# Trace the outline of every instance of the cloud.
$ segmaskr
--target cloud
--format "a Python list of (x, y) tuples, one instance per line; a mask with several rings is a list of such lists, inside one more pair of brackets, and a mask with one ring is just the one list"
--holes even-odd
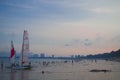
[(15, 0), (11, 1), (7, 0), (9, 1), (7, 1), (5, 0), (1, 2), (1, 4), (9, 7), (19, 8), (20, 10), (20, 8), (25, 9), (30, 9), (34, 8), (34, 5), (30, 3), (34, 2), (32, 1), (33, 2), (27, 1), (27, 0), (23, 2), (24, 1), (16, 1), (18, 0), (14, 1)]
[(65, 44), (66, 47), (72, 46), (72, 44)]
[(91, 40), (87, 38), (83, 38), (81, 39), (73, 39), (68, 43), (65, 44), (66, 47), (70, 47), (70, 46), (74, 47), (85, 46), (87, 47), (92, 45), (93, 44), (92, 40)]
[(120, 41), (120, 35), (118, 35), (114, 37), (113, 36), (112, 41), (117, 43), (118, 45)]
[(113, 13), (115, 11), (113, 9), (109, 8), (101, 7), (103, 8), (96, 8), (89, 10), (96, 13)]
[(83, 42), (84, 45), (87, 46), (91, 46), (92, 45), (92, 41), (89, 39), (85, 39)]

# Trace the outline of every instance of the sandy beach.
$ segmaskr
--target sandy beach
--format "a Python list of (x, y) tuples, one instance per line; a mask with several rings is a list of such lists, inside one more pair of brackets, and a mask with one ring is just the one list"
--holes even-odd
[[(3, 80), (119, 80), (120, 78), (120, 64), (119, 62), (115, 62), (102, 60), (97, 60), (97, 62), (89, 60), (84, 60), (76, 62), (71, 63), (73, 62), (71, 60), (65, 61), (67, 60), (41, 60), (37, 59), (39, 60), (32, 60), (32, 64), (33, 68), (30, 70), (14, 70), (8, 69), (4, 67), (4, 68), (0, 70), (0, 79)], [(113, 70), (110, 72), (88, 72), (93, 69), (104, 69)], [(43, 61), (49, 62), (49, 64), (45, 65), (41, 64), (43, 63)]]

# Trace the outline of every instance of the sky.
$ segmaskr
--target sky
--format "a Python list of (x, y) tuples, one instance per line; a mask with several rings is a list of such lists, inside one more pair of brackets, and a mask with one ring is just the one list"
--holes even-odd
[(15, 49), (17, 52), (21, 52), (22, 47), (22, 43), (23, 31), (26, 30), (28, 31), (29, 37), (30, 52), (37, 53), (44, 53), (48, 55), (54, 54), (59, 56), (66, 55), (74, 55), (78, 54), (80, 55), (95, 54), (107, 52), (114, 50), (120, 49), (120, 0), (0, 0), (0, 52), (10, 52), (11, 47), (10, 43), (12, 39), (13, 40)]

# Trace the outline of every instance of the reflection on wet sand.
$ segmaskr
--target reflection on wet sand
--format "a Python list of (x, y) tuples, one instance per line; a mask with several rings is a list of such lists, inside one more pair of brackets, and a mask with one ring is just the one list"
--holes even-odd
[(29, 74), (30, 73), (23, 71), (25, 70), (22, 70), (20, 71), (21, 75), (20, 73), (21, 77), (21, 80), (29, 80), (29, 77), (28, 79), (29, 76), (28, 77)]
[(18, 70), (18, 71), (11, 69), (10, 74), (10, 80), (29, 80), (29, 72), (23, 71), (25, 70)]
[(10, 80), (15, 80), (15, 71), (11, 69), (10, 76)]
[[(36, 60), (34, 61), (30, 64), (34, 66), (33, 67), (31, 70), (17, 70), (4, 68), (0, 70), (0, 80), (119, 80), (120, 78), (119, 73), (120, 75), (120, 63), (116, 62), (101, 60), (93, 61), (95, 60), (86, 60), (74, 61), (66, 60), (60, 61), (56, 60), (52, 61), (48, 60), (50, 62), (44, 61), (45, 62), (38, 60), (36, 63)], [(108, 71), (106, 70), (112, 70), (110, 71), (106, 72)], [(43, 63), (45, 64), (42, 64)]]

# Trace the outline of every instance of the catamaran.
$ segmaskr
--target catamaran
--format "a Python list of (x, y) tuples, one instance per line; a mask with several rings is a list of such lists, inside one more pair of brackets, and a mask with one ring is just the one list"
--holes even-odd
[(15, 51), (13, 43), (13, 41), (11, 41), (11, 48), (10, 59), (11, 67), (14, 66), (15, 62)]
[(29, 61), (29, 43), (28, 32), (25, 30), (24, 29), (23, 37), (22, 50), (22, 52), (20, 58), (20, 65), (22, 69), (30, 69), (31, 67), (31, 63)]
[(15, 65), (15, 60), (14, 62), (15, 56), (15, 52), (13, 44), (13, 41), (11, 41), (11, 53), (10, 58), (11, 64), (11, 68), (16, 69), (31, 69), (31, 63), (29, 61), (29, 42), (28, 33), (25, 29), (24, 31), (23, 36), (22, 50), (20, 57), (19, 65)]

